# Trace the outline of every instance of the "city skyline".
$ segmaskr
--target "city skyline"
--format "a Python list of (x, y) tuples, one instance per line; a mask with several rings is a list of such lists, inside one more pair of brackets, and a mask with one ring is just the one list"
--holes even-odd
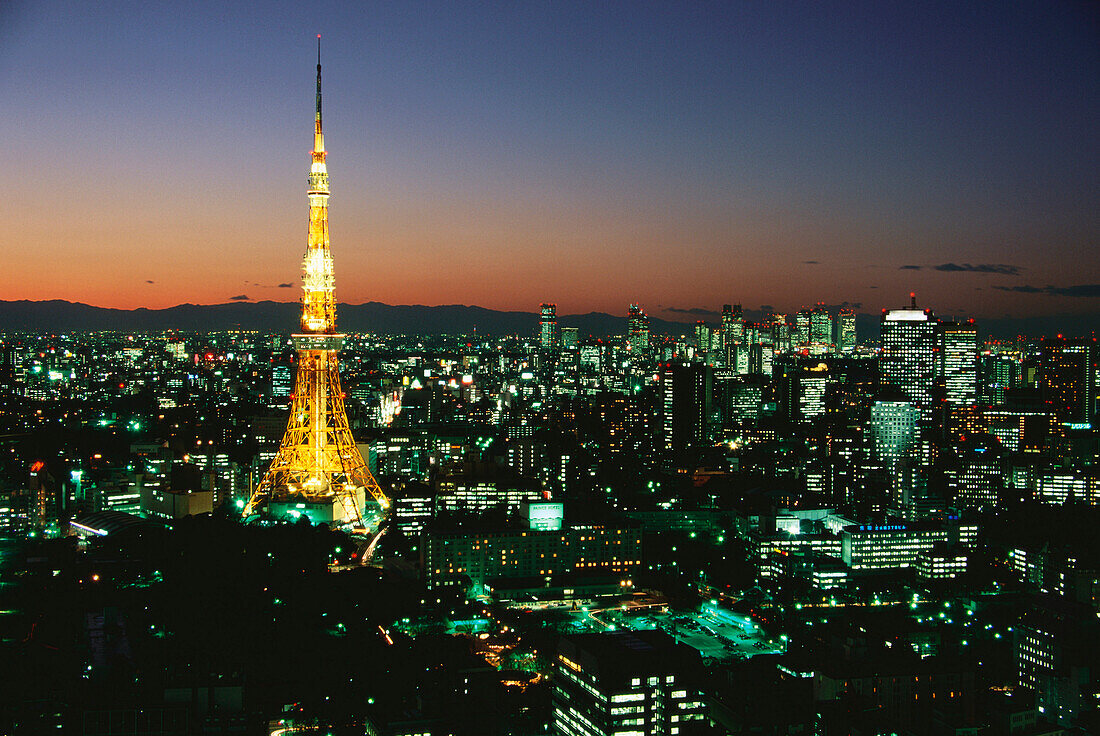
[(1094, 11), (1083, 5), (1002, 9), (948, 6), (840, 12), (802, 6), (603, 9), (427, 6), (320, 12), (289, 6), (250, 11), (199, 6), (187, 18), (116, 2), (97, 8), (17, 5), (0, 12), (0, 90), (24, 112), (0, 121), (11, 146), (1, 155), (9, 171), (36, 171), (37, 185), (18, 175), (4, 184), (0, 218), (15, 235), (2, 260), (5, 299), (63, 299), (119, 309), (250, 300), (296, 301), (299, 283), (294, 265), (306, 228), (298, 204), (307, 144), (297, 123), (311, 101), (308, 66), (316, 31), (326, 36), (331, 138), (339, 194), (333, 219), (341, 303), (474, 304), (493, 309), (533, 311), (545, 300), (571, 312), (623, 313), (632, 301), (660, 319), (688, 320), (731, 301), (789, 312), (818, 301), (874, 312), (901, 304), (911, 289), (939, 314), (985, 317), (1096, 313), (1100, 266), (1078, 255), (1097, 242), (1097, 59)]

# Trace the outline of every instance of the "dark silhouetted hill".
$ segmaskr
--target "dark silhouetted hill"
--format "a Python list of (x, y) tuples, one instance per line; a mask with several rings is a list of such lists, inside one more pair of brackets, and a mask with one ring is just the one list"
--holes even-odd
[[(235, 302), (211, 305), (183, 304), (163, 309), (111, 309), (60, 300), (40, 301), (0, 301), (0, 331), (19, 332), (125, 331), (146, 332), (170, 330), (209, 331), (237, 329), (289, 334), (296, 329), (300, 307), (297, 302)], [(339, 305), (339, 328), (346, 332), (369, 332), (385, 334), (444, 334), (535, 335), (539, 318), (535, 312), (501, 311), (466, 305), (389, 305), (377, 302)], [(1057, 315), (1011, 319), (981, 320), (978, 324), (981, 335), (1008, 338), (1018, 335), (1091, 335), (1100, 329), (1100, 313), (1077, 315)], [(559, 316), (559, 325), (577, 327), (580, 337), (622, 335), (626, 330), (626, 316), (597, 312)], [(693, 324), (651, 317), (651, 331), (664, 334), (686, 334), (693, 330)], [(857, 331), (861, 341), (877, 338), (879, 314), (857, 314)], [(746, 320), (762, 320), (763, 313), (745, 310)], [(715, 324), (716, 318), (707, 318), (708, 323)]]

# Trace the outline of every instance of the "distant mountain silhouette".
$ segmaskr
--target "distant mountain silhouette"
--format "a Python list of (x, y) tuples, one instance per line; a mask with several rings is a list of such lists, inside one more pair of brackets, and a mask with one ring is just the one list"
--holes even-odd
[[(183, 304), (163, 309), (109, 309), (60, 300), (40, 301), (0, 301), (0, 331), (19, 332), (118, 331), (146, 332), (172, 330), (194, 331), (239, 329), (288, 334), (296, 329), (300, 307), (297, 302), (235, 302), (211, 305)], [(488, 335), (535, 335), (539, 316), (535, 312), (501, 311), (466, 305), (389, 305), (377, 302), (339, 305), (338, 322), (341, 331), (389, 334), (467, 334), (475, 332)], [(1058, 315), (1012, 319), (980, 320), (978, 324), (980, 335), (1008, 338), (1021, 334), (1036, 336), (1047, 334), (1090, 335), (1100, 330), (1100, 313), (1077, 315)], [(559, 316), (559, 325), (578, 328), (580, 337), (622, 335), (626, 330), (625, 309), (623, 316), (597, 312)], [(662, 334), (689, 334), (695, 324), (651, 318), (651, 331)], [(880, 315), (859, 313), (857, 317), (857, 330), (860, 340), (877, 338)], [(762, 320), (764, 313), (746, 309), (745, 319)]]

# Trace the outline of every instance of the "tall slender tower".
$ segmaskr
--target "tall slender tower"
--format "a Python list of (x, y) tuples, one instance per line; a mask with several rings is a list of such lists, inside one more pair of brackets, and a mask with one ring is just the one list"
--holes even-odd
[[(310, 208), (308, 244), (303, 265), (303, 289), (300, 333), (293, 335), (298, 363), (288, 425), (278, 452), (245, 509), (246, 517), (264, 506), (272, 516), (309, 516), (314, 522), (368, 526), (370, 517), (383, 513), (390, 504), (362, 458), (349, 429), (338, 370), (338, 353), (345, 335), (336, 333), (333, 259), (330, 252), (327, 212), (329, 192), (322, 124), (320, 38), (318, 34), (318, 51), (315, 130), (308, 194)], [(367, 495), (378, 510), (376, 515), (366, 509)]]

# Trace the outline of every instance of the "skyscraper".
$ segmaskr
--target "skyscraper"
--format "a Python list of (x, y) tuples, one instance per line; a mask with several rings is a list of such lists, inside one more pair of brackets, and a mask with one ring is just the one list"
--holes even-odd
[(979, 397), (983, 402), (991, 404), (1000, 404), (1005, 402), (1005, 391), (1015, 385), (1016, 376), (1019, 365), (1017, 360), (1007, 355), (994, 354), (982, 355), (979, 361), (980, 369)]
[(938, 376), (944, 387), (946, 403), (956, 406), (970, 406), (977, 402), (977, 328), (973, 320), (964, 323), (956, 322), (940, 322), (940, 344), (938, 356)]
[(740, 343), (743, 338), (744, 319), (742, 307), (739, 303), (735, 305), (724, 305), (722, 315), (722, 329), (727, 348), (732, 344)]
[(1095, 410), (1095, 385), (1096, 341), (1092, 338), (1045, 338), (1041, 341), (1037, 377), (1037, 384), (1044, 401), (1050, 404), (1058, 420), (1062, 422), (1084, 423), (1090, 421)]
[(832, 345), (833, 322), (829, 311), (823, 304), (819, 303), (810, 311), (809, 334), (810, 349), (812, 354), (821, 354), (830, 352)]
[(881, 330), (882, 350), (880, 356), (881, 383), (896, 387), (901, 390), (907, 400), (920, 410), (924, 417), (930, 412), (936, 371), (937, 339), (936, 321), (931, 311), (917, 308), (915, 294), (911, 294), (911, 305), (907, 308), (883, 311)]
[(550, 303), (542, 303), (540, 306), (540, 316), (539, 331), (540, 347), (547, 350), (552, 350), (557, 349), (560, 345), (560, 336), (557, 319), (556, 310), (556, 304)]
[(308, 244), (303, 266), (301, 332), (292, 336), (299, 359), (288, 425), (275, 458), (244, 509), (246, 517), (264, 506), (273, 515), (309, 516), (315, 522), (363, 526), (368, 515), (365, 505), (368, 493), (381, 511), (388, 507), (388, 500), (369, 471), (351, 433), (345, 411), (337, 358), (345, 336), (336, 332), (336, 308), (333, 261), (330, 250), (327, 210), (329, 191), (322, 122), (320, 39), (318, 35), (315, 130), (308, 193), (310, 207)]
[(793, 339), (796, 345), (802, 347), (806, 346), (810, 341), (811, 310), (807, 309), (801, 309), (795, 316), (795, 329)]
[(837, 351), (843, 353), (850, 353), (854, 351), (857, 345), (857, 338), (855, 312), (849, 308), (844, 308), (839, 311), (837, 319)]
[(639, 304), (630, 304), (628, 310), (628, 327), (627, 348), (633, 353), (644, 355), (648, 353), (649, 347), (649, 318)]
[(874, 458), (886, 478), (893, 504), (900, 509), (911, 501), (911, 490), (902, 471), (914, 461), (917, 441), (917, 428), (920, 411), (908, 401), (879, 400), (871, 407), (871, 424)]
[(710, 339), (711, 329), (702, 321), (697, 321), (695, 327), (695, 334), (697, 353), (698, 357), (705, 361), (710, 348)]
[(575, 327), (561, 327), (561, 343), (563, 348), (570, 349), (576, 349), (578, 344), (579, 328)]
[(664, 364), (659, 373), (662, 405), (662, 430), (665, 449), (680, 450), (708, 439), (708, 422), (711, 400), (711, 374), (708, 366), (702, 362)]

